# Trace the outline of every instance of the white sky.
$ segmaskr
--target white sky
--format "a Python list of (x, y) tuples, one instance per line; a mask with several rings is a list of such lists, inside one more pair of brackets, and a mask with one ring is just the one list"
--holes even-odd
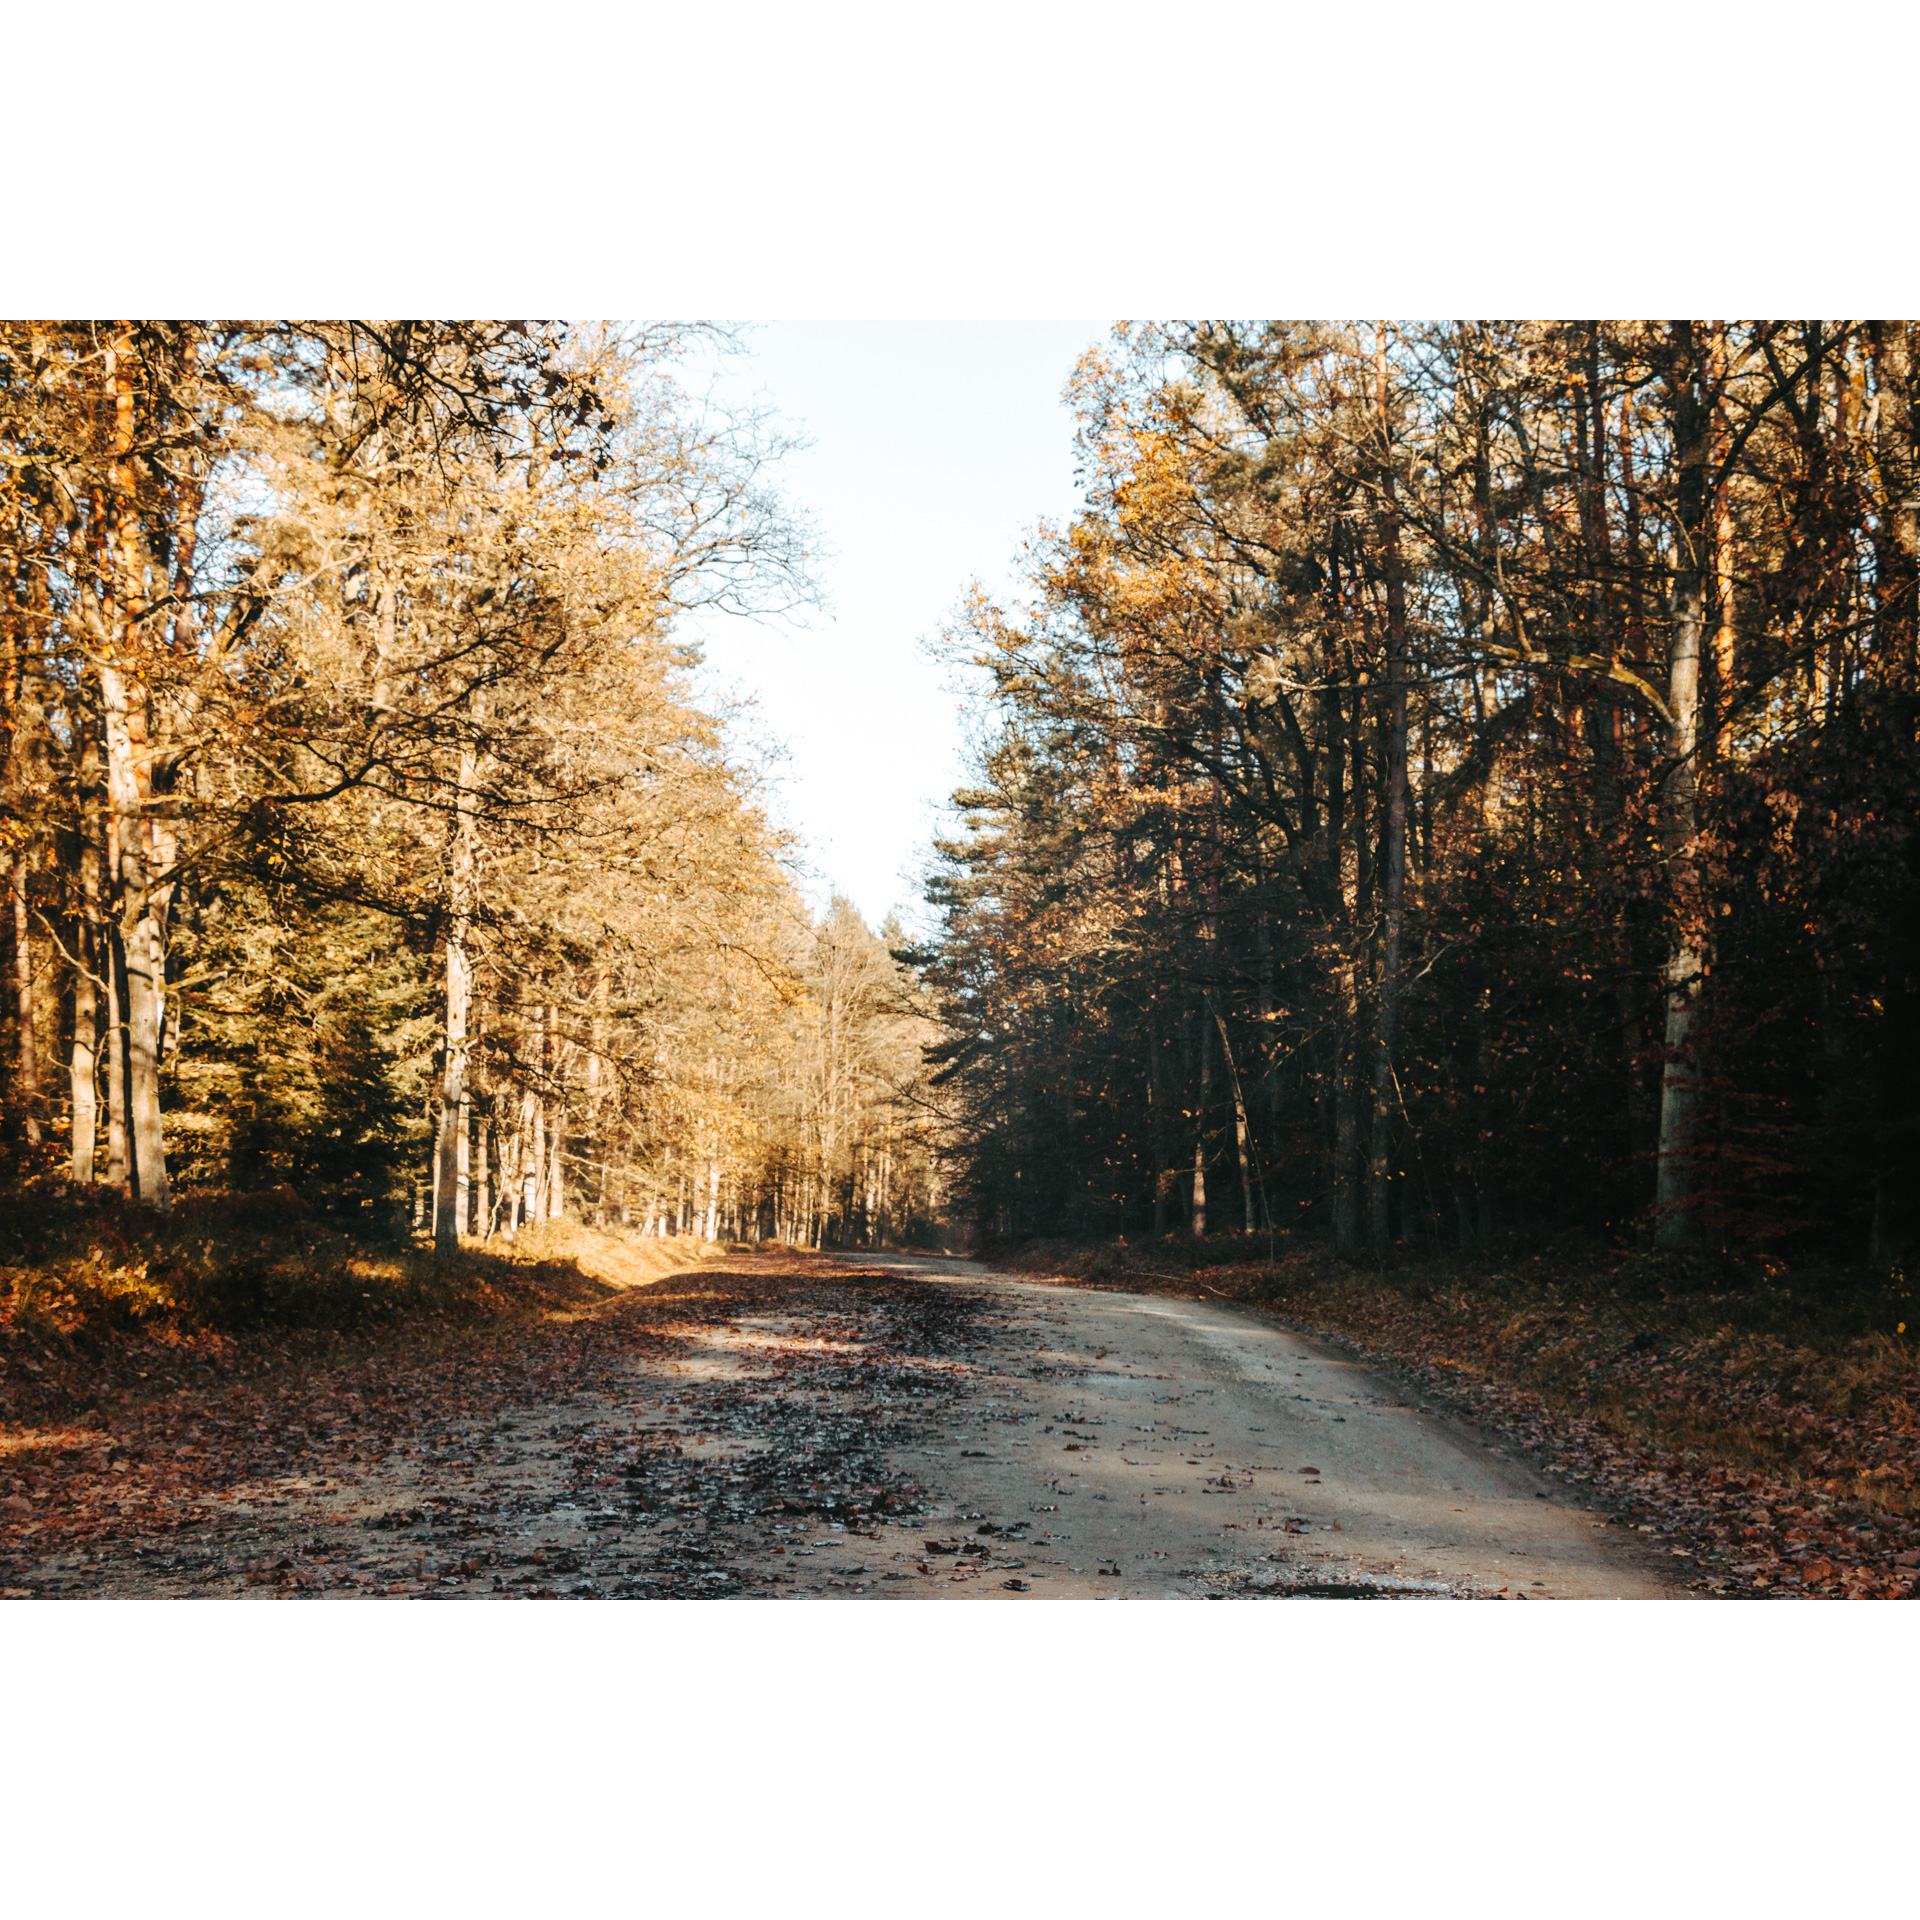
[(721, 391), (759, 394), (815, 443), (783, 463), (782, 490), (816, 525), (813, 561), (829, 605), (800, 624), (702, 616), (682, 629), (704, 645), (712, 681), (759, 698), (761, 727), (787, 745), (778, 813), (805, 841), (807, 896), (817, 904), (843, 891), (875, 928), (894, 907), (911, 923), (919, 917), (918, 876), (940, 807), (962, 778), (960, 709), (919, 642), (934, 635), (975, 577), (995, 593), (1015, 586), (1021, 534), (1041, 518), (1066, 519), (1079, 504), (1072, 477), (1072, 416), (1061, 397), (1079, 352), (1105, 339), (1106, 321), (767, 322), (750, 333), (751, 354), (726, 363)]

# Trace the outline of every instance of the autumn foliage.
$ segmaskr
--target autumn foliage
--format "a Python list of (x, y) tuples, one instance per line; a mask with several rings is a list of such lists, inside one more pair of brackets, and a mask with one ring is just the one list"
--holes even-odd
[[(912, 984), (849, 907), (810, 915), (764, 809), (757, 741), (743, 716), (701, 703), (679, 622), (691, 608), (783, 609), (809, 596), (800, 523), (770, 486), (782, 431), (699, 401), (684, 378), (689, 356), (728, 343), (714, 328), (471, 321), (205, 322), (9, 322), (0, 332), (0, 859), (7, 885), (0, 1125), (9, 1187), (118, 1239), (94, 1192), (198, 1219), (284, 1191), (304, 1221), (362, 1246), (430, 1235), (438, 1257), (569, 1218), (621, 1223), (645, 1235), (873, 1241), (930, 1234), (940, 1195), (915, 1090), (921, 1068)], [(117, 1296), (134, 1312), (144, 1256), (128, 1255)]]
[(919, 956), (947, 1029), (939, 1057), (969, 1199), (985, 1231), (1009, 1237), (1232, 1232), (1388, 1259), (1572, 1230), (1600, 1243), (1725, 1255), (1749, 1275), (1795, 1265), (1897, 1273), (1913, 1238), (1915, 984), (1920, 948), (1915, 669), (1916, 479), (1911, 322), (1211, 323), (1125, 327), (1075, 377), (1086, 510), (1035, 540), (1024, 604), (972, 600), (945, 645), (977, 689), (981, 752), (932, 882), (943, 927)]

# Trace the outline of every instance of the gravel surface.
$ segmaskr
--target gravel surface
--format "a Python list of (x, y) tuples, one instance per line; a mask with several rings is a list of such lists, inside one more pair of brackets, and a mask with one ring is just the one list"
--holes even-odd
[(213, 1448), (161, 1445), (157, 1410), (118, 1408), (107, 1433), (16, 1438), (21, 1493), (0, 1532), (0, 1582), (11, 1596), (822, 1597), (992, 1598), (1665, 1597), (1685, 1588), (1660, 1553), (1512, 1456), (1506, 1443), (1246, 1308), (1050, 1285), (936, 1257), (800, 1255), (755, 1253), (628, 1291), (593, 1313), (530, 1326), (408, 1370), (398, 1358), (206, 1392), (167, 1416), (215, 1434), (247, 1420), (250, 1433), (298, 1435), (245, 1474)]

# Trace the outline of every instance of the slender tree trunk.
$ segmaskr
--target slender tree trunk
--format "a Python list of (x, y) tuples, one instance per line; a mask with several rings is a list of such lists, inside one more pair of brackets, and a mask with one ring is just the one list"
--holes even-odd
[(1232, 1094), (1235, 1112), (1238, 1169), (1243, 1198), (1245, 1231), (1251, 1236), (1256, 1230), (1253, 1174), (1250, 1162), (1250, 1132), (1242, 1085), (1231, 1050), (1228, 1030), (1223, 1018), (1216, 1010), (1212, 1015), (1219, 1031), (1224, 1064)]
[(467, 945), (471, 921), (474, 854), (473, 793), (477, 770), (471, 746), (463, 749), (458, 778), (451, 881), (451, 910), (446, 941), (444, 1056), (435, 1157), (434, 1245), (436, 1257), (449, 1257), (457, 1252), (466, 1199), (466, 1079), (473, 980)]
[(1204, 1238), (1207, 1228), (1207, 1202), (1205, 1164), (1205, 1129), (1211, 1091), (1210, 1024), (1203, 1006), (1198, 1026), (1198, 1102), (1195, 1120), (1190, 1229), (1195, 1238)]
[(126, 1196), (133, 1192), (129, 1155), (126, 1029), (126, 971), (117, 927), (110, 922), (106, 928), (105, 953), (109, 991), (107, 1012), (108, 1078), (108, 1156), (106, 1184)]
[(1168, 1163), (1166, 1098), (1164, 1089), (1161, 1057), (1162, 1043), (1159, 1027), (1157, 999), (1149, 999), (1147, 1027), (1149, 1118), (1154, 1184), (1153, 1193), (1152, 1232), (1156, 1238), (1168, 1231), (1167, 1212), (1173, 1175)]
[(544, 1105), (539, 1095), (530, 1093), (526, 1096), (522, 1119), (521, 1158), (521, 1221), (529, 1227), (537, 1225), (544, 1217), (542, 1205), (542, 1186), (545, 1176), (545, 1144)]
[(496, 1202), (509, 1238), (524, 1220), (525, 1158), (522, 1124), (523, 1116), (517, 1116), (514, 1128), (501, 1133), (498, 1140), (499, 1171), (497, 1178), (498, 1196)]
[(1352, 1048), (1361, 1028), (1355, 963), (1349, 961), (1339, 972), (1336, 982), (1335, 1052), (1334, 1171), (1332, 1204), (1332, 1240), (1336, 1255), (1354, 1255), (1361, 1246), (1361, 1122), (1356, 1060)]
[(463, 1087), (457, 1117), (455, 1221), (458, 1233), (465, 1234), (471, 1231), (473, 1195), (472, 1170), (472, 1148), (473, 1108), (470, 1096)]
[(96, 975), (100, 960), (93, 928), (83, 916), (76, 927), (76, 954), (79, 964), (74, 973), (74, 1032), (69, 1067), (71, 1128), (70, 1177), (75, 1185), (92, 1185), (95, 1175), (95, 1159), (98, 1128), (98, 1056), (99, 992)]
[(1264, 909), (1257, 917), (1257, 951), (1259, 970), (1259, 998), (1260, 1030), (1258, 1050), (1261, 1080), (1266, 1096), (1269, 1133), (1263, 1148), (1256, 1140), (1255, 1156), (1271, 1176), (1276, 1169), (1282, 1117), (1282, 1078), (1276, 1056), (1275, 1029), (1275, 973), (1272, 916)]
[(122, 1028), (126, 1092), (126, 1144), (128, 1187), (133, 1197), (164, 1212), (172, 1204), (162, 1134), (159, 1081), (165, 1007), (165, 950), (158, 890), (150, 884), (144, 856), (144, 770), (140, 765), (135, 734), (143, 731), (128, 684), (116, 668), (103, 665), (100, 672), (106, 719), (107, 772), (118, 862), (119, 942), (125, 1012)]
[(1726, 323), (1716, 321), (1712, 326), (1709, 356), (1709, 377), (1715, 397), (1712, 422), (1713, 500), (1713, 547), (1715, 590), (1714, 679), (1712, 711), (1714, 716), (1714, 759), (1723, 764), (1732, 756), (1736, 671), (1735, 588), (1731, 475), (1725, 463), (1728, 438), (1724, 409), (1719, 400), (1727, 375)]
[(397, 593), (392, 581), (381, 579), (377, 588), (374, 652), (370, 706), (375, 713), (385, 713), (391, 711), (391, 676), (397, 636)]
[(585, 1089), (587, 1150), (598, 1163), (593, 1212), (596, 1224), (604, 1224), (607, 1209), (608, 1151), (601, 1134), (600, 1110), (606, 1083), (602, 1059), (606, 1041), (607, 1013), (610, 985), (608, 968), (595, 969), (594, 1006), (585, 1071)]
[(1878, 405), (1875, 442), (1880, 489), (1873, 542), (1875, 551), (1875, 649), (1889, 664), (1895, 685), (1911, 696), (1919, 679), (1916, 657), (1920, 644), (1920, 410), (1913, 399), (1914, 321), (1871, 322), (1869, 336)]
[(1387, 709), (1385, 719), (1387, 794), (1384, 864), (1384, 936), (1381, 950), (1375, 1061), (1370, 1196), (1370, 1236), (1375, 1260), (1385, 1260), (1391, 1244), (1391, 1149), (1396, 1088), (1395, 1054), (1400, 1003), (1402, 931), (1407, 845), (1407, 648), (1405, 590), (1391, 440), (1388, 367), (1383, 349), (1375, 359), (1383, 445), (1381, 538), (1387, 601)]
[(493, 1189), (493, 1120), (490, 1112), (484, 1111), (479, 1114), (476, 1131), (474, 1179), (476, 1194), (476, 1231), (483, 1240), (491, 1237), (494, 1220)]
[(33, 961), (28, 908), (28, 853), (24, 847), (16, 850), (10, 866), (9, 885), (15, 964), (15, 987), (17, 1007), (18, 1098), (25, 1138), (31, 1144), (38, 1145), (42, 1137), (36, 1033), (36, 1014)]
[(1697, 831), (1697, 772), (1700, 660), (1705, 619), (1703, 569), (1708, 506), (1705, 468), (1707, 423), (1701, 397), (1693, 323), (1676, 322), (1670, 383), (1678, 484), (1675, 573), (1672, 585), (1668, 705), (1672, 718), (1668, 742), (1670, 765), (1661, 799), (1669, 894), (1668, 954), (1663, 974), (1667, 1007), (1658, 1153), (1656, 1246), (1672, 1250), (1698, 1246), (1703, 1236), (1697, 1205), (1698, 1073), (1694, 1039), (1706, 960), (1692, 843)]
[(111, 838), (109, 882), (115, 920), (122, 1006), (121, 1047), (124, 1069), (124, 1173), (130, 1195), (162, 1212), (172, 1205), (161, 1121), (160, 1075), (165, 1015), (165, 918), (172, 888), (171, 872), (155, 873), (151, 863), (152, 771), (145, 686), (130, 672), (138, 646), (148, 568), (140, 523), (136, 472), (131, 458), (135, 437), (136, 388), (132, 334), (122, 326), (102, 360), (114, 414), (113, 462), (106, 494), (95, 498), (101, 592), (82, 594), (97, 645)]

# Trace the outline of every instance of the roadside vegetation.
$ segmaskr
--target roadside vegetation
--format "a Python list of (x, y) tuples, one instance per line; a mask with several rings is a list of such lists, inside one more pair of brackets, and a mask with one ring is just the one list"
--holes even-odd
[(33, 1428), (96, 1413), (110, 1400), (206, 1387), (225, 1378), (308, 1365), (377, 1349), (395, 1354), (475, 1329), (501, 1329), (592, 1308), (630, 1287), (715, 1257), (725, 1249), (689, 1237), (649, 1240), (566, 1222), (544, 1224), (488, 1246), (469, 1244), (447, 1259), (423, 1243), (366, 1246), (314, 1215), (291, 1190), (257, 1195), (187, 1195), (165, 1216), (108, 1193), (77, 1194), (55, 1187), (0, 1209), (0, 1432), (30, 1440)]

